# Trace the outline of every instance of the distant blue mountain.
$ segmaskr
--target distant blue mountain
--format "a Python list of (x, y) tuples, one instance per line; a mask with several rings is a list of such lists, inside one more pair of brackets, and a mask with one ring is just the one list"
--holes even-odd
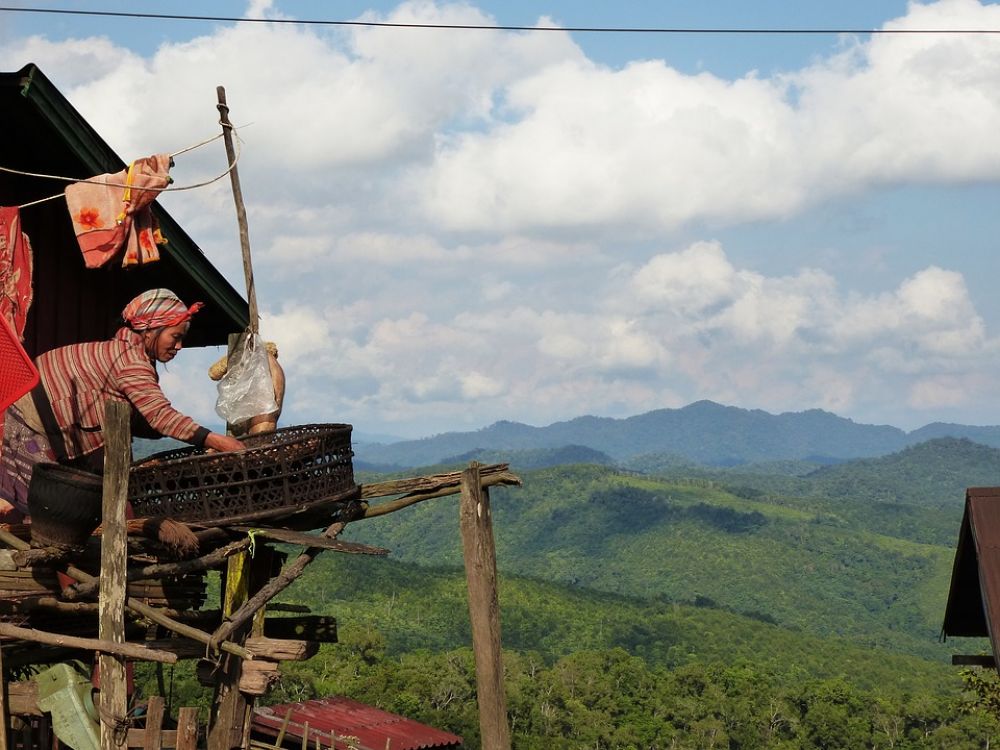
[(1000, 426), (980, 427), (934, 423), (909, 433), (888, 425), (865, 425), (819, 409), (778, 414), (721, 405), (705, 399), (677, 409), (661, 409), (622, 419), (585, 416), (539, 428), (504, 420), (477, 431), (445, 433), (431, 437), (388, 444), (367, 444), (354, 446), (358, 459), (366, 463), (404, 467), (430, 466), (467, 453), (472, 445), (480, 452), (506, 452), (583, 446), (622, 462), (638, 456), (662, 453), (710, 466), (733, 466), (770, 461), (799, 460), (826, 463), (890, 454), (914, 444), (941, 437), (966, 438), (985, 445), (1000, 447)]

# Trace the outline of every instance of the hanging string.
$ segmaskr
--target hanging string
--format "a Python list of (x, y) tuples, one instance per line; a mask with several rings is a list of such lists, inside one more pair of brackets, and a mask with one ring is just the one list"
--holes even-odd
[[(236, 151), (232, 161), (222, 173), (206, 181), (189, 185), (169, 187), (161, 189), (140, 187), (101, 181), (94, 178), (88, 178), (84, 179), (16, 170), (0, 166), (0, 172), (38, 178), (58, 180), (74, 183), (88, 183), (97, 184), (107, 187), (113, 187), (138, 191), (152, 190), (158, 192), (175, 192), (195, 189), (207, 186), (227, 176), (236, 166), (241, 156), (242, 141), (236, 133)], [(187, 147), (170, 154), (171, 158), (208, 144), (223, 136), (221, 133), (198, 143)], [(50, 196), (19, 205), (20, 209), (64, 197), (64, 193), (58, 193)], [(230, 125), (235, 134), (236, 128)]]

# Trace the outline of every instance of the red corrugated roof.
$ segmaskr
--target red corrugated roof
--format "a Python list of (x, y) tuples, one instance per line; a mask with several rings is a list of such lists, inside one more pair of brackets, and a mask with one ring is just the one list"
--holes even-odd
[(308, 724), (308, 743), (311, 748), (318, 739), (324, 748), (331, 747), (331, 734), (335, 736), (335, 748), (348, 748), (345, 741), (336, 741), (337, 737), (355, 737), (360, 743), (361, 750), (417, 750), (428, 748), (459, 748), (462, 744), (461, 737), (341, 696), (332, 696), (327, 698), (295, 703), (255, 708), (253, 720), (253, 730), (271, 737), (277, 737), (287, 715), (291, 712), (285, 733), (285, 740), (295, 740), (289, 744), (300, 747)]

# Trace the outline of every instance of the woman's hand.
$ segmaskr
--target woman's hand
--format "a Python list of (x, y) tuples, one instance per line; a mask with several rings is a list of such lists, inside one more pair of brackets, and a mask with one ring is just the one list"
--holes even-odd
[(242, 450), (246, 448), (243, 442), (234, 437), (212, 432), (206, 437), (204, 445), (207, 449), (221, 452)]

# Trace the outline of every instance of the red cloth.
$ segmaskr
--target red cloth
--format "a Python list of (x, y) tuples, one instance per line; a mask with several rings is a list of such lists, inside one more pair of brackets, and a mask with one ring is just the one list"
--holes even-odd
[(27, 314), (32, 301), (32, 252), (28, 236), (22, 231), (18, 207), (0, 207), (0, 313), (11, 325), (22, 342)]
[(196, 302), (189, 308), (171, 290), (159, 288), (146, 291), (132, 299), (122, 311), (122, 318), (133, 331), (140, 331), (177, 325), (188, 320), (205, 305), (201, 302)]
[(108, 262), (124, 249), (123, 267), (159, 260), (158, 244), (165, 244), (149, 205), (169, 183), (170, 155), (160, 154), (136, 160), (126, 171), (96, 176), (89, 181), (70, 184), (65, 190), (66, 200), (76, 236), (87, 268), (97, 268)]

